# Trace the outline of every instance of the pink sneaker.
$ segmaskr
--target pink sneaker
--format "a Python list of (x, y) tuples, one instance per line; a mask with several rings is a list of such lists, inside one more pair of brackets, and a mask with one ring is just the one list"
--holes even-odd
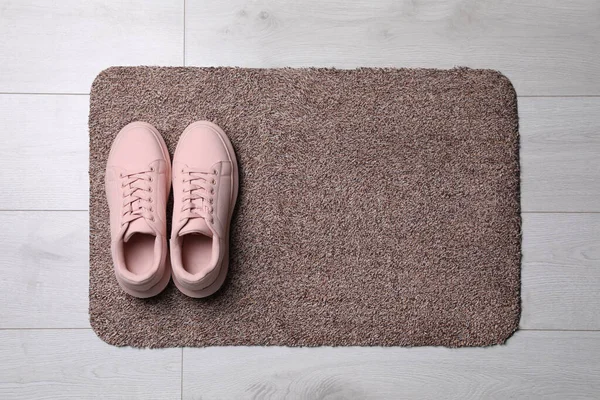
[(229, 226), (238, 192), (238, 167), (233, 147), (224, 132), (215, 124), (205, 121), (200, 121), (192, 124), (185, 129), (178, 143), (173, 162), (173, 182), (174, 200), (173, 223), (170, 242), (173, 279), (180, 291), (189, 296), (197, 298), (209, 296), (218, 290), (224, 282), (227, 273), (229, 257)]
[(111, 248), (116, 278), (123, 290), (133, 296), (143, 298), (151, 297), (161, 292), (169, 282), (170, 270), (167, 260), (168, 251), (166, 237), (166, 205), (170, 190), (171, 168), (169, 154), (165, 143), (158, 131), (152, 125), (142, 122), (133, 122), (123, 128), (113, 142), (107, 162), (105, 181), (108, 204), (110, 210)]

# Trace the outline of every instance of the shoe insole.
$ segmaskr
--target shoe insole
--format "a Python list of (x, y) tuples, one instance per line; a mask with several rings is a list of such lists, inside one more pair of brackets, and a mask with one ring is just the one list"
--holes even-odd
[(195, 275), (208, 269), (212, 255), (212, 238), (201, 234), (188, 234), (183, 236), (182, 245), (182, 260), (184, 269), (191, 274)]
[(136, 275), (143, 275), (149, 271), (152, 267), (154, 259), (154, 246), (156, 237), (151, 235), (139, 233), (135, 233), (128, 241), (124, 243), (124, 247), (125, 265), (130, 272)]

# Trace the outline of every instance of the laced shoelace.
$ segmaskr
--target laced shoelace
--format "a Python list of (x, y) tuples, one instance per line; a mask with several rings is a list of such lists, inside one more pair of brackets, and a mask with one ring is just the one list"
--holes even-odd
[(122, 180), (121, 186), (123, 190), (123, 224), (127, 223), (142, 217), (151, 221), (154, 221), (152, 202), (152, 188), (148, 183), (154, 181), (149, 172), (155, 172), (152, 166), (148, 171), (134, 172), (124, 172), (119, 175)]
[(185, 166), (181, 171), (183, 175), (183, 190), (184, 194), (182, 199), (183, 203), (181, 211), (182, 211), (181, 220), (188, 218), (203, 218), (209, 222), (213, 223), (212, 213), (213, 215), (214, 188), (216, 181), (215, 177), (219, 174), (215, 169), (212, 173), (200, 171)]

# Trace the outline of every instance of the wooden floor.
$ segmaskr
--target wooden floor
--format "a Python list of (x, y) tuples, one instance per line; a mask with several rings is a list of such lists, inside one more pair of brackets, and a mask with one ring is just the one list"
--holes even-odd
[[(101, 1), (0, 0), (0, 225), (0, 399), (23, 398), (258, 399), (539, 398), (600, 398), (600, 3), (596, 0), (551, 1), (521, 0), (357, 0), (235, 0), (231, 1), (163, 0)], [(505, 346), (467, 349), (425, 348), (269, 348), (255, 347), (147, 350), (113, 348), (96, 338), (88, 323), (88, 242), (87, 117), (90, 85), (96, 73), (111, 65), (340, 66), (451, 67), (460, 65), (498, 69), (512, 80), (519, 96), (522, 174), (523, 244), (522, 290), (523, 312), (520, 329)]]

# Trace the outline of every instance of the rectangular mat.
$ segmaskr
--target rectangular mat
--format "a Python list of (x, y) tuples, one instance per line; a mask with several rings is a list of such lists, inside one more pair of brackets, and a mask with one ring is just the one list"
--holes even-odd
[[(509, 80), (496, 71), (460, 68), (451, 70), (403, 69), (274, 69), (115, 67), (103, 71), (93, 83), (89, 118), (90, 138), (90, 321), (98, 336), (110, 344), (149, 347), (232, 345), (340, 346), (357, 345), (407, 345), (479, 346), (503, 343), (517, 328), (520, 314), (520, 248), (519, 143), (516, 95)], [(119, 287), (114, 276), (110, 251), (109, 214), (104, 193), (104, 169), (111, 143), (123, 125), (136, 120), (150, 122), (162, 133), (172, 154), (182, 130), (195, 120), (210, 120), (221, 126), (233, 142), (240, 166), (240, 193), (231, 228), (231, 258), (228, 278), (219, 293), (205, 299), (189, 299), (170, 284), (162, 294), (146, 301), (127, 296)]]

